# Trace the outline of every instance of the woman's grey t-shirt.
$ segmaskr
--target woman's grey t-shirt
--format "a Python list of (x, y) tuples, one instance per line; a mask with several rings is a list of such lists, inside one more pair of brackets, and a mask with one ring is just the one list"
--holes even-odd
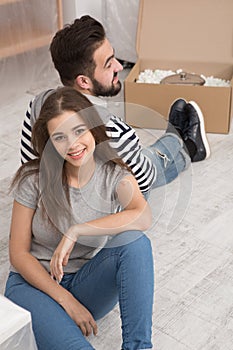
[[(116, 195), (116, 187), (122, 178), (130, 174), (129, 172), (117, 165), (113, 169), (106, 165), (102, 164), (98, 161), (96, 164), (95, 172), (90, 180), (84, 187), (80, 188), (69, 187), (70, 203), (70, 209), (74, 219), (73, 223), (84, 223), (116, 212), (120, 210), (120, 204)], [(47, 219), (45, 213), (40, 204), (41, 198), (39, 195), (39, 179), (38, 175), (28, 175), (14, 191), (14, 198), (18, 203), (35, 210), (32, 223), (32, 231), (31, 254), (38, 259), (48, 272), (50, 270), (49, 264), (53, 254), (63, 235), (70, 226), (71, 222), (66, 217), (60, 214), (53, 220), (53, 224)], [(74, 273), (100, 250), (108, 240), (108, 236), (93, 237), (80, 237), (75, 245), (68, 262), (67, 266), (64, 266), (64, 273)], [(11, 271), (16, 271), (12, 266)]]

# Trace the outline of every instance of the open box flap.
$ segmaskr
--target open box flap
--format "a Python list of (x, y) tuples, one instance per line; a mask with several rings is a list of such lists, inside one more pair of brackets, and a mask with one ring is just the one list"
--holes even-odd
[(167, 0), (140, 0), (138, 28), (137, 31), (137, 52), (140, 59), (146, 59), (151, 58), (158, 59), (181, 60), (205, 62), (212, 62), (233, 63), (233, 0), (179, 0), (175, 1)]

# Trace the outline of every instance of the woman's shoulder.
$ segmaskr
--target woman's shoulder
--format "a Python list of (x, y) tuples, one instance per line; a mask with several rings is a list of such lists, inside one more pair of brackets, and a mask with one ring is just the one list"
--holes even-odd
[(14, 178), (12, 182), (12, 188), (19, 188), (31, 185), (38, 187), (39, 177), (39, 169), (37, 165), (28, 163), (25, 163), (20, 167), (16, 173)]
[(25, 165), (20, 168), (17, 173), (12, 185), (13, 198), (22, 205), (35, 209), (37, 206), (39, 195), (39, 176), (38, 169), (34, 167)]

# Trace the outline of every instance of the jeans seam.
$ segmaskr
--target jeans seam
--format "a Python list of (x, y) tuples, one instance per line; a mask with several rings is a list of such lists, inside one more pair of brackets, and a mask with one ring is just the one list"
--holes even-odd
[[(121, 289), (120, 293), (121, 297), (119, 298), (121, 311), (122, 330), (124, 333), (123, 340), (124, 338), (124, 343), (128, 343), (129, 341), (129, 325), (128, 316), (127, 303), (124, 301), (128, 298), (125, 285), (126, 276), (125, 269), (124, 265), (122, 266), (121, 275)], [(123, 317), (124, 319), (124, 325), (123, 322)], [(118, 270), (119, 272), (119, 267)]]

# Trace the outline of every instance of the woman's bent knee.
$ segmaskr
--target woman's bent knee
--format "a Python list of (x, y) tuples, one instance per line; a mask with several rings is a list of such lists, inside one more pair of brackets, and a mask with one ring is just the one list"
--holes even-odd
[(124, 246), (131, 244), (134, 244), (138, 239), (148, 240), (148, 239), (144, 233), (145, 232), (143, 232), (139, 230), (132, 230), (128, 231), (125, 231), (121, 233), (116, 235), (110, 239), (105, 247), (106, 248), (114, 248)]

